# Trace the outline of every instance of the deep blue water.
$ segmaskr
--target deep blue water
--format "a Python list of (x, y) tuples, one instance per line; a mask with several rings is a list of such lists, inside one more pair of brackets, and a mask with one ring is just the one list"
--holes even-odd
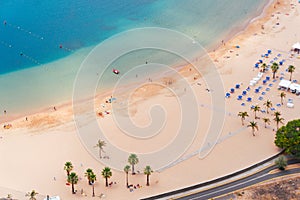
[(0, 0), (0, 53), (1, 57), (0, 66), (0, 74), (4, 74), (10, 72), (46, 63), (64, 57), (81, 48), (94, 45), (115, 34), (128, 29), (146, 26), (154, 26), (170, 28), (187, 33), (205, 45), (215, 42), (221, 34), (231, 29), (236, 25), (251, 16), (251, 14), (261, 7), (267, 1), (253, 0), (217, 0), (213, 1), (209, 0), (162, 0), (158, 1), (154, 0), (60, 0), (53, 1), (31, 0), (10, 0), (8, 1)]

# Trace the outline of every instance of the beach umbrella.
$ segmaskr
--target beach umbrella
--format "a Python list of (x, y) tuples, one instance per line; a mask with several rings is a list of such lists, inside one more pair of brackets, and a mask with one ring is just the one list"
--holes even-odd
[(234, 93), (235, 90), (233, 89), (235, 88), (231, 88), (230, 91), (232, 93)]
[(267, 80), (263, 80), (263, 84), (266, 84)]
[(240, 84), (236, 84), (236, 89), (239, 89), (240, 88)]
[(268, 54), (271, 54), (272, 51), (270, 50), (268, 50)]

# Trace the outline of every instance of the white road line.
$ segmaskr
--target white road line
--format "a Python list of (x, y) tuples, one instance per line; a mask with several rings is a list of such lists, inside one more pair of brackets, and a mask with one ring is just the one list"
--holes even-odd
[(237, 187), (237, 186), (245, 184), (254, 180), (258, 179), (267, 175), (269, 174), (264, 174), (264, 175), (251, 179), (241, 183), (226, 187), (226, 188), (218, 190), (219, 191), (216, 191), (206, 194), (189, 199), (191, 200), (195, 200), (200, 198), (203, 197), (213, 194), (218, 193), (218, 192), (226, 190), (232, 188)]

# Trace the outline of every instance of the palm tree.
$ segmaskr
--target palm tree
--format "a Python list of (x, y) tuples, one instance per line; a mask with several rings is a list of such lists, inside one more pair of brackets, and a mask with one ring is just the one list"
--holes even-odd
[(275, 75), (277, 72), (279, 68), (279, 67), (278, 63), (274, 62), (271, 67), (273, 74), (273, 79), (275, 79)]
[(73, 166), (71, 162), (66, 162), (64, 166), (64, 169), (67, 173), (67, 178), (69, 176), (71, 171), (73, 170)]
[(258, 118), (256, 114), (257, 111), (260, 111), (260, 106), (256, 105), (253, 107), (251, 107), (251, 110), (253, 110), (255, 115), (255, 119), (257, 119)]
[(149, 182), (149, 177), (153, 171), (150, 166), (146, 166), (144, 170), (144, 174), (146, 175), (147, 179), (146, 185), (149, 186), (150, 185)]
[(274, 116), (277, 117), (281, 116), (281, 113), (279, 111), (275, 111), (277, 112), (274, 112)]
[(283, 104), (283, 100), (286, 96), (285, 92), (281, 92), (280, 94), (281, 102), (282, 106)]
[(90, 180), (92, 184), (92, 196), (95, 197), (94, 184), (94, 183), (96, 180), (96, 176), (93, 172), (90, 176)]
[(108, 186), (108, 177), (109, 179), (112, 175), (111, 169), (109, 167), (105, 167), (102, 171), (102, 173), (101, 173), (103, 177), (104, 178), (105, 178), (106, 182), (105, 186), (106, 185), (107, 188)]
[(70, 173), (70, 175), (68, 177), (68, 181), (67, 179), (68, 183), (70, 183), (72, 186), (72, 194), (73, 194), (77, 193), (75, 191), (74, 185), (78, 183), (78, 175), (74, 172)]
[(271, 100), (267, 100), (263, 105), (267, 107), (266, 108), (267, 113), (269, 113), (269, 108), (271, 108), (273, 106)]
[(30, 198), (28, 199), (31, 200), (36, 200), (35, 196), (36, 198), (36, 194), (37, 196), (38, 194), (35, 190), (31, 190), (33, 191), (27, 193), (25, 196)]
[(252, 129), (252, 133), (254, 137), (255, 135), (255, 129), (258, 130), (257, 122), (251, 121), (247, 127), (251, 127)]
[(134, 165), (138, 163), (139, 161), (139, 160), (136, 154), (130, 154), (130, 156), (128, 158), (128, 162), (132, 167), (132, 175), (134, 175), (135, 174), (134, 169)]
[(265, 128), (267, 128), (267, 124), (270, 124), (270, 119), (268, 118), (263, 118), (263, 120), (265, 124)]
[(289, 65), (288, 70), (288, 71), (290, 74), (290, 82), (292, 78), (292, 74), (295, 70), (295, 67), (293, 65)]
[(263, 72), (265, 72), (266, 68), (267, 68), (267, 64), (265, 63), (264, 62), (261, 66)]
[(86, 176), (88, 180), (88, 184), (91, 185), (92, 185), (91, 178), (90, 178), (92, 174), (94, 174), (92, 169), (88, 168), (85, 173), (85, 178)]
[(250, 117), (249, 116), (247, 112), (240, 112), (239, 111), (238, 116), (241, 117), (242, 125), (244, 125), (244, 121), (246, 117)]
[(277, 126), (277, 131), (279, 128), (279, 123), (283, 124), (284, 118), (282, 118), (279, 116), (275, 116), (274, 121), (275, 121)]
[(99, 154), (100, 160), (102, 158), (102, 154), (100, 153), (104, 152), (103, 148), (106, 146), (106, 142), (102, 140), (99, 139), (97, 144), (93, 147), (98, 148), (99, 148)]
[(127, 164), (124, 168), (124, 172), (126, 173), (126, 183), (127, 189), (129, 185), (128, 180), (128, 174), (130, 170), (130, 166), (128, 165)]

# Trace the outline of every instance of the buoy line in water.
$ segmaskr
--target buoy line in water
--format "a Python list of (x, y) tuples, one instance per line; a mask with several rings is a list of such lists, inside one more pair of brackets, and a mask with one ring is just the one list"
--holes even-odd
[(26, 54), (22, 52), (20, 52), (20, 56), (24, 57), (34, 63), (40, 65), (41, 63), (37, 60), (30, 56), (29, 56)]
[(31, 31), (27, 30), (26, 29), (21, 27), (22, 26), (11, 24), (13, 23), (9, 23), (5, 20), (3, 23), (4, 25), (12, 28), (27, 34), (32, 37), (42, 40), (44, 40), (44, 37)]
[[(5, 20), (4, 19), (3, 25), (14, 29), (18, 31), (22, 32), (32, 37), (40, 40), (44, 40), (44, 37), (40, 35), (26, 29), (21, 26), (10, 23), (9, 23)], [(29, 56), (26, 52), (25, 54), (24, 51), (18, 51), (20, 56), (21, 56), (34, 63), (39, 65), (42, 63), (38, 61), (38, 60), (33, 57)], [(5, 47), (9, 48), (13, 48), (13, 44), (8, 43), (4, 41), (0, 41), (0, 44), (4, 46)], [(74, 50), (70, 48), (66, 47), (61, 44), (59, 44), (59, 48), (66, 51), (70, 52), (74, 52)]]
[(1, 44), (6, 47), (10, 48), (14, 47), (12, 45), (4, 41), (0, 41)]

